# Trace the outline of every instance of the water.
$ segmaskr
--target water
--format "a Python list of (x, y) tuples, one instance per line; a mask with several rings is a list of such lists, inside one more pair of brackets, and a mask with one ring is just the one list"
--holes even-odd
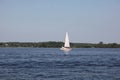
[(0, 48), (0, 80), (120, 80), (120, 50), (118, 47), (117, 49), (113, 48), (105, 48), (107, 49), (101, 48), (103, 49), (95, 48), (84, 48), (74, 49), (67, 55), (64, 54), (64, 52), (60, 51), (59, 48)]

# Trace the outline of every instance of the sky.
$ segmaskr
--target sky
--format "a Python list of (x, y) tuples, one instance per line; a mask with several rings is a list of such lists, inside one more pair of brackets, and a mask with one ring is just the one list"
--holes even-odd
[(105, 43), (120, 43), (120, 0), (0, 0), (0, 42), (34, 42), (53, 41), (64, 41), (65, 33), (68, 32), (70, 40), (70, 42), (87, 43), (98, 43), (101, 41)]

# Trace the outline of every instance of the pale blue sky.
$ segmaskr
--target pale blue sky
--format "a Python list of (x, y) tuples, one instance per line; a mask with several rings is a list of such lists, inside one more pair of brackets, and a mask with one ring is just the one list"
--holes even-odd
[(70, 40), (71, 42), (90, 43), (97, 43), (101, 41), (105, 42), (106, 43), (114, 43), (112, 42), (120, 43), (120, 0), (0, 0), (0, 42), (32, 42), (51, 41), (62, 41), (65, 39), (64, 38), (66, 30), (69, 34)]

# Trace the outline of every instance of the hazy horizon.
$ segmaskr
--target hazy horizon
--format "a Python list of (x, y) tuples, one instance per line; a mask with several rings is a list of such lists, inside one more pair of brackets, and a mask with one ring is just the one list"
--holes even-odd
[(0, 42), (37, 42), (56, 41), (64, 41), (65, 33), (68, 32), (70, 40), (70, 42), (83, 43), (98, 43), (102, 41), (104, 43), (120, 43), (120, 36), (119, 38), (120, 30), (120, 1), (118, 0), (1, 0), (0, 3)]

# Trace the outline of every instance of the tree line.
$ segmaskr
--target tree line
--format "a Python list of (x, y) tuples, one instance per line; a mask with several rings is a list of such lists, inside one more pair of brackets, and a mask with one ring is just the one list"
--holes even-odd
[[(49, 41), (47, 42), (0, 42), (0, 47), (32, 47), (47, 48), (59, 48), (65, 44), (62, 42)], [(71, 47), (74, 48), (120, 48), (120, 44), (114, 43), (108, 43), (106, 44), (102, 42), (98, 42), (100, 43), (70, 43)]]

